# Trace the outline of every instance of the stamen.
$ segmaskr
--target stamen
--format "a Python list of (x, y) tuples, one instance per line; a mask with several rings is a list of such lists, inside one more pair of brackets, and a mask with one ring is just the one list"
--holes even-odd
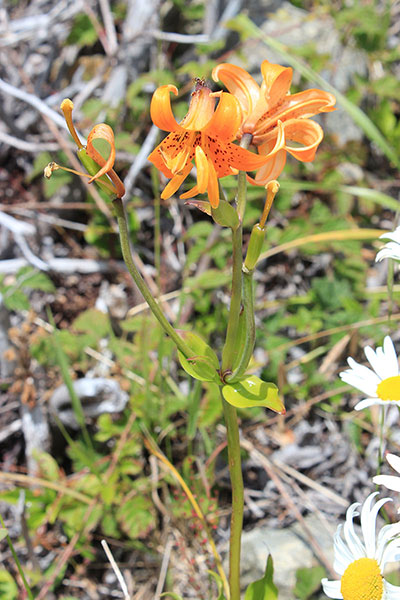
[(79, 148), (84, 148), (79, 138), (74, 126), (72, 119), (72, 113), (74, 106), (71, 100), (67, 98), (62, 101), (60, 108), (64, 114), (65, 121), (72, 137)]

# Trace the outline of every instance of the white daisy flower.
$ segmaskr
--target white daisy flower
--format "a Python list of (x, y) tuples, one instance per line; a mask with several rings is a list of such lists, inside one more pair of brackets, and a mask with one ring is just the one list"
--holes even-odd
[(398, 360), (394, 346), (390, 337), (386, 336), (383, 343), (383, 347), (378, 347), (375, 352), (370, 346), (365, 347), (364, 352), (367, 359), (371, 365), (372, 369), (362, 365), (350, 357), (346, 360), (351, 368), (340, 373), (339, 375), (343, 381), (363, 392), (367, 397), (359, 402), (355, 407), (356, 410), (360, 410), (375, 404), (383, 405), (394, 404), (400, 405), (400, 380)]
[(384, 245), (382, 249), (378, 252), (375, 260), (377, 262), (381, 261), (386, 258), (391, 258), (400, 261), (400, 225), (392, 232), (382, 234), (379, 239), (386, 239), (391, 240)]
[(334, 537), (334, 569), (340, 576), (340, 580), (331, 581), (325, 578), (321, 582), (325, 593), (329, 598), (349, 600), (400, 600), (400, 587), (392, 585), (383, 578), (383, 571), (387, 562), (399, 560), (400, 556), (400, 522), (383, 526), (376, 537), (376, 521), (379, 510), (390, 498), (384, 498), (373, 504), (377, 491), (366, 498), (361, 510), (361, 528), (362, 540), (355, 531), (353, 519), (360, 514), (357, 510), (361, 503), (354, 503), (347, 510), (345, 524), (338, 527)]
[[(400, 477), (388, 475), (378, 475), (373, 478), (374, 483), (379, 485), (383, 485), (389, 489), (394, 490), (392, 491), (400, 492)], [(386, 454), (386, 458), (391, 467), (400, 474), (400, 457), (390, 453)]]

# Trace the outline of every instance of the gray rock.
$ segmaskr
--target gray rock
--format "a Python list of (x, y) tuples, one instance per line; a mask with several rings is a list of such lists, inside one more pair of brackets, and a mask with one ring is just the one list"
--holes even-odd
[[(279, 591), (279, 600), (293, 600), (293, 588), (296, 582), (296, 570), (300, 568), (307, 568), (320, 564), (305, 537), (298, 523), (292, 526), (281, 530), (273, 529), (265, 526), (256, 528), (249, 532), (244, 532), (242, 539), (242, 553), (241, 580), (244, 589), (250, 583), (262, 577), (264, 573), (268, 554), (272, 555), (274, 566), (274, 582)], [(333, 563), (333, 534), (336, 527), (330, 528), (315, 515), (310, 515), (304, 520), (311, 531), (316, 532), (316, 538), (326, 557)]]
[[(83, 411), (86, 417), (96, 417), (103, 413), (112, 413), (121, 412), (126, 406), (128, 399), (128, 394), (121, 389), (119, 383), (115, 380), (103, 378), (90, 378), (86, 377), (78, 380), (73, 383), (74, 390), (81, 402)], [(54, 392), (51, 397), (49, 402), (52, 413), (55, 413), (64, 424), (74, 428), (79, 427), (72, 409), (71, 404), (70, 396), (66, 385), (60, 385)]]

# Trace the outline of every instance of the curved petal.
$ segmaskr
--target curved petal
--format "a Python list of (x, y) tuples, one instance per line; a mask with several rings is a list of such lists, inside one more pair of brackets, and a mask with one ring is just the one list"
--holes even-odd
[(264, 186), (268, 184), (272, 180), (276, 179), (282, 172), (286, 163), (287, 154), (285, 150), (280, 150), (268, 160), (267, 163), (258, 170), (254, 178), (247, 176), (247, 180), (253, 185)]
[(278, 126), (270, 135), (268, 140), (263, 144), (258, 147), (259, 154), (265, 156), (266, 162), (257, 172), (255, 178), (248, 177), (248, 181), (254, 185), (265, 185), (270, 181), (277, 178), (281, 174), (286, 162), (285, 137), (285, 131), (282, 123), (279, 120)]
[(270, 109), (261, 116), (255, 128), (254, 135), (260, 138), (274, 126), (278, 119), (284, 121), (296, 118), (301, 118), (305, 119), (320, 113), (326, 112), (330, 112), (334, 110), (335, 98), (332, 94), (316, 89), (311, 89), (292, 95), (286, 96), (280, 103), (270, 107)]
[(164, 85), (157, 88), (153, 94), (150, 107), (150, 113), (153, 123), (159, 128), (169, 132), (178, 131), (182, 131), (182, 127), (178, 124), (173, 115), (171, 106), (170, 95), (170, 91), (175, 95), (179, 94), (177, 88), (173, 85)]
[(235, 139), (239, 130), (242, 120), (242, 115), (240, 105), (237, 99), (231, 94), (223, 92), (220, 97), (218, 105), (211, 119), (203, 130), (202, 132), (213, 138), (217, 138), (223, 142), (230, 142)]
[(160, 148), (161, 144), (159, 144), (151, 153), (146, 159), (155, 165), (154, 166), (164, 174), (168, 178), (172, 178), (173, 174), (171, 170), (166, 166), (164, 158)]
[(245, 118), (251, 113), (255, 106), (260, 95), (260, 87), (249, 73), (239, 66), (223, 63), (214, 68), (212, 72), (212, 77), (214, 81), (220, 80), (231, 93), (236, 97), (239, 102)]
[(195, 89), (192, 93), (190, 102), (188, 112), (179, 125), (186, 130), (192, 131), (201, 131), (208, 125), (214, 114), (216, 98), (218, 94), (213, 94), (210, 89), (205, 85), (203, 81), (199, 81), (197, 84)]
[(267, 102), (269, 108), (273, 108), (275, 106), (280, 104), (288, 93), (291, 85), (293, 70), (289, 67), (284, 67), (280, 65), (271, 63), (267, 60), (264, 60), (261, 65), (261, 69), (263, 80), (261, 90)]
[(284, 123), (285, 139), (303, 145), (303, 147), (296, 147), (288, 146), (285, 141), (285, 149), (298, 160), (302, 162), (309, 162), (313, 160), (318, 146), (323, 138), (323, 129), (315, 122), (310, 120), (298, 119), (293, 119)]
[[(114, 134), (112, 128), (106, 124), (103, 123), (95, 125), (89, 134), (87, 141), (87, 147), (86, 149), (87, 153), (101, 168), (97, 173), (89, 182), (90, 183), (105, 174), (113, 168), (115, 160), (115, 149)], [(110, 146), (110, 153), (108, 158), (106, 160), (94, 147), (92, 142), (96, 139), (105, 140)]]
[[(106, 174), (111, 180), (114, 186), (114, 191), (118, 198), (122, 198), (125, 193), (125, 188), (123, 183), (119, 177), (112, 168), (115, 161), (115, 149), (114, 134), (112, 128), (103, 123), (95, 126), (90, 132), (88, 137), (86, 151), (89, 157), (93, 159), (102, 168), (89, 180), (89, 184)], [(110, 147), (110, 153), (108, 159), (105, 159), (94, 147), (92, 142), (96, 139), (102, 139), (109, 143)]]
[(200, 193), (198, 188), (197, 184), (194, 186), (186, 192), (180, 195), (180, 199), (184, 199), (185, 200), (193, 197)]
[(261, 168), (267, 161), (269, 159), (265, 156), (251, 152), (232, 143), (228, 143), (226, 147), (229, 153), (229, 164), (233, 167), (243, 171), (250, 171)]

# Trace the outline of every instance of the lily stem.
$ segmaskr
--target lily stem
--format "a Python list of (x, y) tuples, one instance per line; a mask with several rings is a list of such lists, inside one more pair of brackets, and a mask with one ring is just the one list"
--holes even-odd
[(228, 454), (229, 468), (232, 491), (232, 507), (230, 533), (229, 560), (229, 574), (230, 600), (240, 600), (240, 568), (241, 546), (241, 539), (243, 524), (244, 496), (244, 491), (241, 462), (240, 449), (239, 429), (236, 408), (227, 402), (222, 398), (224, 417), (227, 430)]
[[(243, 261), (242, 248), (242, 223), (245, 210), (247, 194), (246, 193), (246, 172), (240, 171), (238, 175), (238, 188), (236, 200), (239, 219), (239, 224), (237, 228), (232, 230), (232, 247), (233, 253), (232, 280), (231, 299), (228, 323), (225, 343), (222, 354), (222, 374), (226, 373), (232, 370), (236, 358), (240, 350), (237, 346), (237, 336), (239, 324), (239, 316), (241, 307), (242, 291), (242, 265)], [(247, 149), (251, 142), (252, 136), (249, 134), (244, 134), (241, 141), (240, 146)]]
[(129, 238), (129, 233), (123, 204), (121, 198), (116, 198), (113, 203), (118, 223), (121, 247), (124, 261), (130, 274), (146, 302), (156, 318), (166, 333), (173, 341), (181, 353), (187, 358), (193, 357), (193, 352), (190, 348), (179, 335), (168, 321), (159, 305), (154, 298), (151, 293), (138, 270), (133, 260), (130, 247)]
[(254, 306), (253, 270), (250, 271), (243, 266), (243, 303), (245, 323), (245, 338), (244, 347), (239, 362), (231, 375), (226, 377), (227, 382), (233, 381), (243, 375), (248, 365), (254, 350), (256, 330), (255, 329)]

